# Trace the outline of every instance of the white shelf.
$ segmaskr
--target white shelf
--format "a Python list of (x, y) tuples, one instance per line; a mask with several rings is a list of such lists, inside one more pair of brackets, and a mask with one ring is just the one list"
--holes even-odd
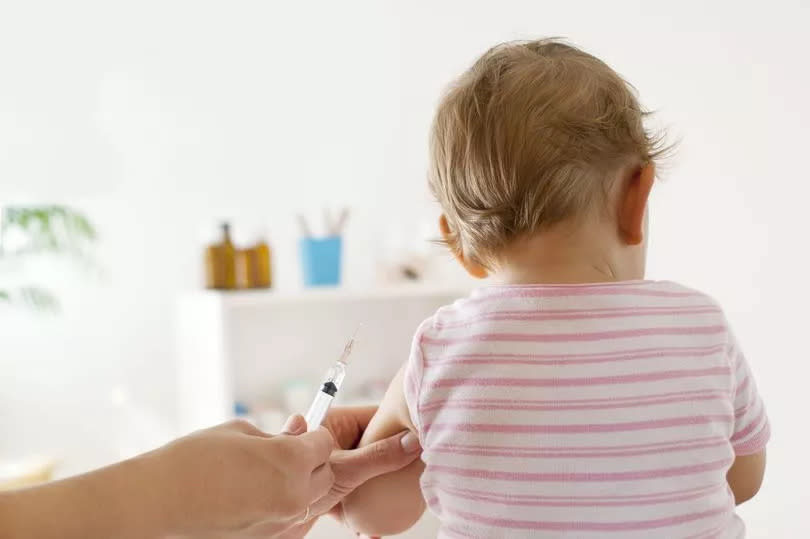
[(220, 302), (224, 308), (229, 309), (248, 307), (264, 307), (288, 303), (339, 302), (406, 299), (410, 298), (463, 297), (469, 293), (470, 288), (445, 285), (429, 285), (416, 283), (361, 289), (335, 287), (313, 288), (294, 291), (256, 290), (234, 291), (203, 291), (192, 293), (192, 297), (203, 297)]
[[(351, 361), (358, 367), (353, 371), (351, 387), (355, 393), (347, 392), (342, 397), (353, 401), (363, 397), (363, 388), (378, 387), (387, 383), (408, 356), (414, 331), (422, 321), (440, 307), (468, 294), (461, 283), (440, 285), (408, 284), (363, 289), (327, 288), (280, 292), (270, 290), (225, 292), (201, 291), (186, 295), (178, 302), (177, 323), (177, 354), (178, 410), (181, 429), (192, 430), (219, 422), (231, 416), (235, 400), (250, 406), (269, 402), (273, 406), (286, 405), (285, 390), (302, 382), (316, 385), (334, 356), (341, 350), (347, 337), (361, 324), (365, 326)], [(291, 411), (297, 411), (308, 404), (298, 403)]]

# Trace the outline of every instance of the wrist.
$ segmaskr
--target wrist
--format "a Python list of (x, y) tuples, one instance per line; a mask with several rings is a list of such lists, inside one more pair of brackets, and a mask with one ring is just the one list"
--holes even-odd
[(173, 536), (181, 531), (180, 513), (177, 509), (177, 493), (171, 491), (171, 483), (166, 480), (170, 477), (171, 470), (163, 470), (161, 458), (155, 458), (154, 451), (121, 462), (118, 466), (119, 484), (122, 484), (126, 495), (122, 500), (126, 506), (121, 508), (123, 520), (129, 524), (131, 532), (126, 533), (127, 537), (162, 537)]
[[(75, 478), (75, 484), (71, 485), (71, 490), (75, 492), (73, 504), (79, 516), (78, 521), (85, 520), (79, 527), (87, 532), (81, 537), (116, 537), (123, 538), (162, 537), (167, 535), (168, 522), (165, 516), (165, 507), (164, 498), (157, 490), (160, 475), (148, 461), (139, 456), (106, 467)], [(69, 496), (68, 492), (62, 492), (62, 496)]]

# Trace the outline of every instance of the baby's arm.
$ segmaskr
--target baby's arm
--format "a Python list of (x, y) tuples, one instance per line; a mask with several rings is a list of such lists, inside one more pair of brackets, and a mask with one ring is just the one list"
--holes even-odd
[[(400, 533), (411, 527), (423, 515), (425, 504), (419, 484), (424, 465), (420, 458), (401, 470), (372, 479), (350, 494), (343, 502), (344, 515), (346, 522), (354, 531), (371, 536), (385, 536)], [(415, 435), (415, 429), (411, 421), (404, 394), (403, 382), (404, 366), (394, 378), (378, 410), (362, 436), (359, 446), (363, 446), (408, 429)]]
[(727, 483), (734, 495), (736, 504), (738, 505), (754, 497), (762, 484), (765, 468), (766, 456), (765, 447), (770, 435), (770, 428), (765, 408), (756, 386), (755, 380), (747, 362), (736, 341), (732, 336), (731, 363), (734, 372), (733, 408), (735, 413), (734, 430), (731, 441), (736, 457), (726, 476)]
[(737, 456), (726, 477), (729, 486), (734, 495), (737, 506), (754, 497), (758, 492), (763, 480), (765, 468), (766, 456), (765, 449), (755, 454)]

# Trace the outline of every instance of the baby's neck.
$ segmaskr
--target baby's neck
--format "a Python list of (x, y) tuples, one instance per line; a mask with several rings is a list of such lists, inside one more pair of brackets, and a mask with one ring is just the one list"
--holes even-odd
[(498, 269), (493, 275), (495, 281), (506, 284), (577, 284), (636, 280), (644, 278), (644, 247), (622, 245), (603, 228), (582, 227), (578, 229), (556, 229), (516, 241), (503, 251)]
[(498, 271), (493, 275), (493, 279), (499, 283), (517, 285), (544, 284), (579, 284), (609, 282), (627, 280), (619, 277), (612, 273), (609, 268), (600, 268), (596, 266), (579, 266), (559, 265), (561, 266), (531, 267), (512, 267)]

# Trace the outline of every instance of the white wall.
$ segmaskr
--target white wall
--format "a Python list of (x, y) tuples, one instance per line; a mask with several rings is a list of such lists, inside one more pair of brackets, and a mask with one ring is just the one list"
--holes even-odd
[(808, 367), (802, 332), (807, 321), (807, 172), (802, 160), (810, 133), (807, 60), (810, 7), (801, 0), (748, 4), (740, 2), (412, 2), (387, 3), (370, 1), (337, 3), (205, 2), (60, 3), (6, 2), (0, 6), (0, 195), (74, 200), (90, 211), (104, 236), (99, 256), (107, 272), (103, 281), (80, 287), (68, 277), (65, 319), (46, 322), (3, 316), (0, 364), (0, 453), (58, 449), (78, 467), (88, 445), (105, 439), (99, 426), (112, 418), (106, 395), (113, 385), (125, 383), (138, 401), (170, 419), (173, 415), (172, 306), (177, 293), (198, 286), (198, 225), (221, 215), (268, 219), (278, 244), (280, 286), (296, 285), (291, 216), (295, 209), (315, 210), (325, 203), (349, 203), (355, 208), (347, 279), (360, 284), (371, 276), (374, 247), (387, 229), (406, 229), (431, 216), (424, 187), (426, 132), (440, 89), (488, 46), (503, 39), (564, 35), (608, 61), (638, 88), (644, 101), (683, 143), (654, 199), (649, 276), (680, 280), (711, 292), (723, 302), (749, 357), (770, 410), (774, 429), (767, 480), (759, 498), (743, 509), (754, 537), (796, 537), (809, 530), (801, 513), (808, 499), (800, 479), (810, 472), (804, 456), (810, 437), (803, 428)]

